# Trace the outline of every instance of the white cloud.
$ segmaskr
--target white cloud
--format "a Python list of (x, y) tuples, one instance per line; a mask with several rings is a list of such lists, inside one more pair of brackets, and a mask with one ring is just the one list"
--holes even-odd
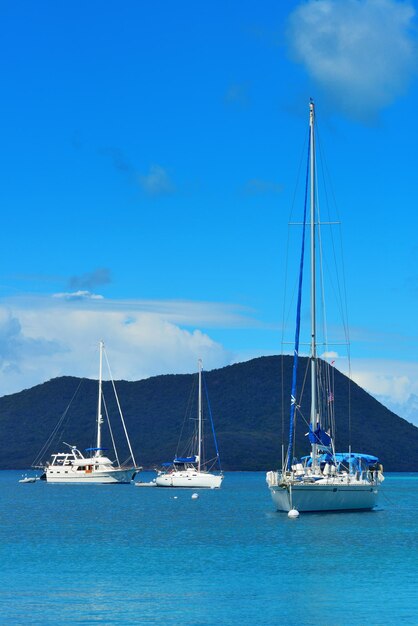
[[(402, 417), (418, 425), (418, 405), (416, 401), (418, 394), (418, 363), (394, 360), (374, 359), (353, 359), (351, 365), (351, 376), (354, 381), (390, 409)], [(342, 372), (347, 373), (348, 362), (340, 361), (337, 366)]]
[(289, 18), (288, 28), (289, 46), (293, 59), (303, 65), (316, 86), (344, 113), (359, 119), (369, 119), (404, 92), (408, 84), (417, 71), (417, 61), (416, 42), (412, 34), (413, 19), (416, 12), (411, 3), (392, 0), (309, 0), (295, 9)]
[(159, 165), (152, 165), (150, 168), (149, 173), (145, 175), (138, 175), (138, 180), (140, 185), (147, 194), (155, 196), (158, 195), (169, 194), (174, 191), (174, 186), (168, 175), (167, 171)]
[[(194, 372), (198, 358), (203, 358), (205, 369), (212, 369), (259, 356), (261, 351), (231, 352), (201, 328), (265, 328), (251, 317), (251, 311), (232, 305), (210, 302), (123, 300), (84, 298), (21, 297), (0, 302), (0, 395), (16, 392), (61, 375), (97, 377), (98, 340), (105, 341), (113, 374), (116, 379), (136, 380), (159, 374)], [(352, 379), (398, 414), (418, 424), (418, 364), (400, 361), (352, 359)], [(333, 351), (322, 357), (335, 360), (337, 368), (347, 373), (348, 361)]]
[(206, 369), (225, 366), (232, 361), (232, 354), (197, 326), (232, 327), (254, 323), (231, 305), (173, 301), (113, 301), (79, 297), (73, 298), (17, 298), (0, 307), (0, 395), (12, 393), (61, 375), (97, 377), (97, 349), (99, 340), (105, 340), (114, 378), (136, 380), (159, 374), (193, 372), (196, 368), (197, 359), (202, 358)]
[(98, 294), (94, 294), (86, 290), (80, 290), (73, 292), (69, 292), (57, 293), (52, 296), (55, 298), (69, 300), (87, 300), (91, 299), (94, 300), (103, 299), (103, 296)]
[(334, 360), (339, 358), (339, 356), (337, 352), (333, 351), (327, 351), (322, 354), (321, 353), (321, 358), (325, 359), (326, 360), (334, 359)]

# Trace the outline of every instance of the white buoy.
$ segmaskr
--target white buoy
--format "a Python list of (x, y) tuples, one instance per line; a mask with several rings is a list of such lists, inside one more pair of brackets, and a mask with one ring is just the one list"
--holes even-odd
[(177, 499), (178, 497), (179, 496), (174, 496), (173, 499)]
[(299, 516), (299, 512), (295, 509), (291, 509), (288, 513), (288, 517), (294, 519), (298, 518)]
[(196, 493), (193, 493), (191, 497), (193, 499), (198, 499), (199, 497), (200, 496)]

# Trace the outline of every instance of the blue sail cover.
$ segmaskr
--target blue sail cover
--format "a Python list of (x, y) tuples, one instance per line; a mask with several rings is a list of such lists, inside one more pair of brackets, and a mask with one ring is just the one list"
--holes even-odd
[(191, 456), (193, 457), (181, 457), (175, 458), (173, 462), (176, 463), (197, 463), (196, 456)]
[(326, 447), (329, 447), (331, 444), (331, 438), (329, 434), (327, 434), (318, 424), (315, 430), (312, 429), (312, 425), (310, 425), (308, 434), (310, 443), (315, 444)]

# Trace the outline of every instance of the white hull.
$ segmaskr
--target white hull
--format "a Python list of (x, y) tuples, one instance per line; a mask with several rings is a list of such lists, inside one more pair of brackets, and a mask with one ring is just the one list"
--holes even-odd
[(131, 482), (137, 474), (137, 470), (133, 468), (128, 470), (118, 470), (120, 469), (101, 471), (93, 471), (89, 473), (73, 471), (70, 469), (67, 471), (61, 469), (60, 471), (52, 470), (47, 469), (45, 473), (47, 482), (52, 483), (90, 484), (127, 484)]
[(191, 488), (199, 489), (200, 488), (207, 488), (211, 489), (220, 488), (223, 479), (223, 475), (216, 475), (203, 472), (199, 472), (192, 470), (194, 471), (183, 471), (161, 474), (155, 478), (155, 483), (157, 487)]
[(325, 484), (299, 484), (290, 486), (270, 486), (271, 496), (278, 511), (289, 511), (293, 508), (300, 512), (363, 510), (371, 510), (376, 506), (378, 494), (377, 486), (367, 483), (354, 482), (350, 484), (329, 483)]

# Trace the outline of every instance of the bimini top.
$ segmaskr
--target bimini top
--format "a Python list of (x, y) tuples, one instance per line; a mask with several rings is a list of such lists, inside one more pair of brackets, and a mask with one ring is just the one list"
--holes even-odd
[(197, 461), (197, 456), (195, 455), (191, 457), (179, 457), (174, 459), (173, 463), (180, 463), (178, 464), (187, 463), (196, 463)]
[[(370, 465), (376, 464), (379, 460), (378, 457), (372, 455), (361, 453), (353, 453), (345, 452), (343, 453), (337, 453), (334, 455), (326, 453), (318, 457), (319, 462), (333, 462), (334, 460), (338, 463), (349, 463), (353, 464), (354, 462), (361, 463), (362, 461)], [(308, 456), (304, 456), (301, 460), (308, 460), (307, 464), (309, 467), (312, 463), (312, 458)]]

